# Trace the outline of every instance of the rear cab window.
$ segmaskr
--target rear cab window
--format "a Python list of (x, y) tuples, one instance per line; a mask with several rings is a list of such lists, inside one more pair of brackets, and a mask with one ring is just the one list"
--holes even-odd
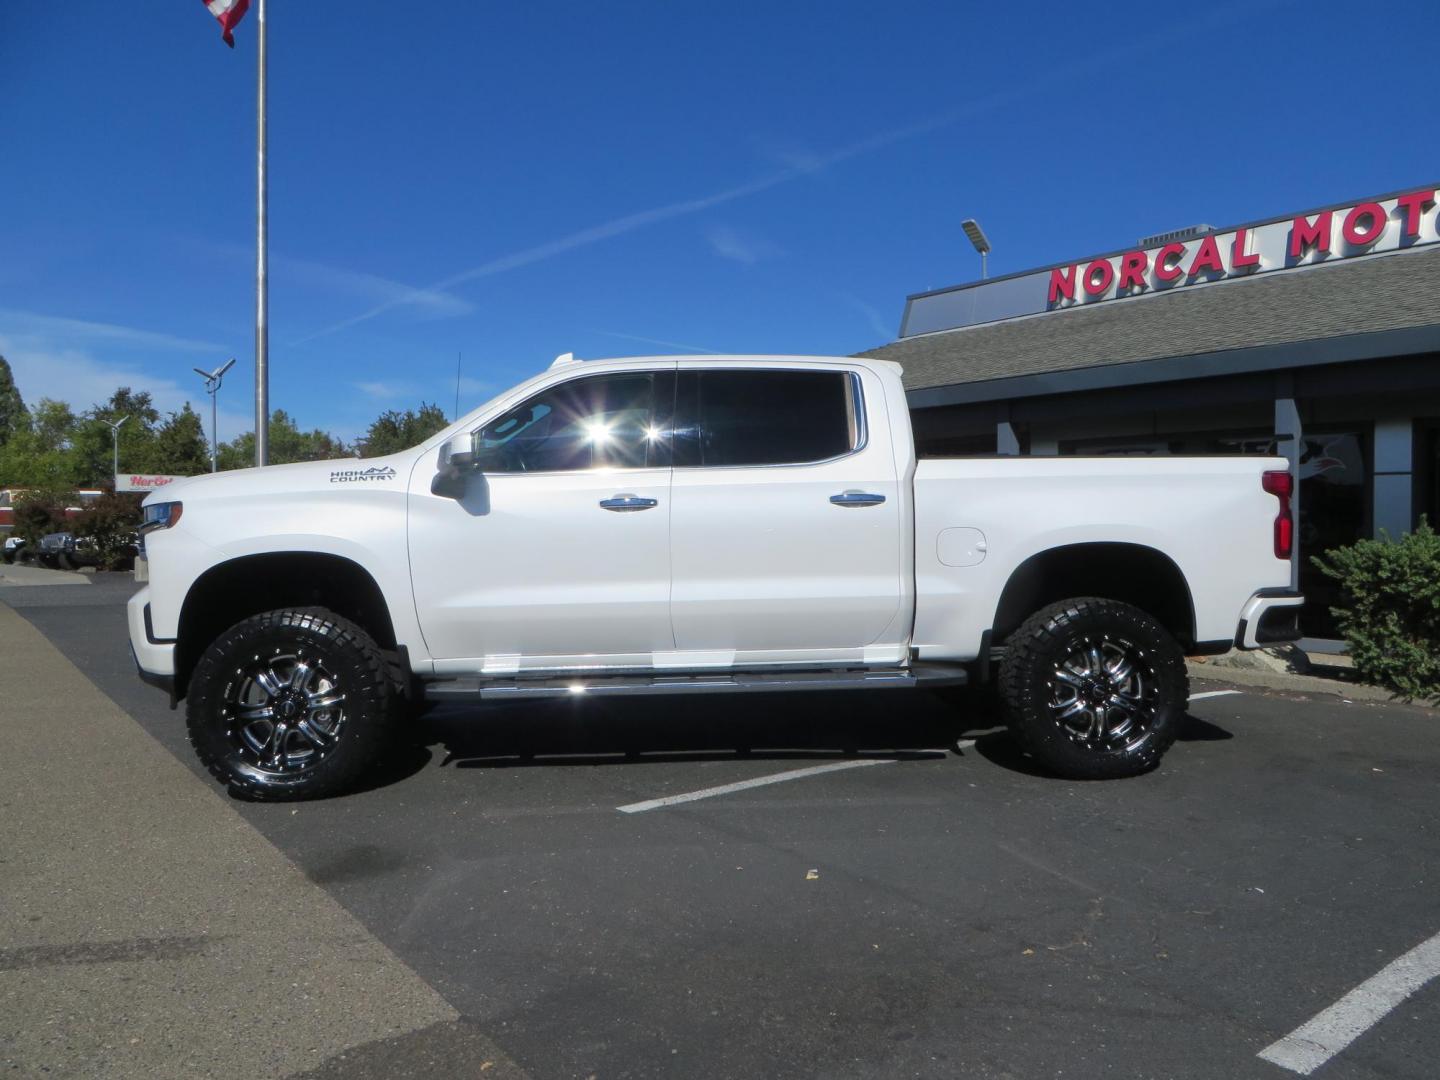
[(675, 467), (737, 467), (811, 464), (840, 458), (861, 448), (864, 440), (863, 408), (859, 379), (854, 373), (841, 370), (747, 369), (681, 370), (678, 374), (674, 439)]

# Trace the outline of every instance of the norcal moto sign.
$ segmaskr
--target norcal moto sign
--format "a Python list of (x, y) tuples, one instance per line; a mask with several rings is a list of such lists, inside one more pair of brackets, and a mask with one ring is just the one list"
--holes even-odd
[(1184, 286), (1438, 242), (1436, 188), (1426, 188), (1396, 196), (1208, 234), (1050, 269), (1047, 310), (1125, 297)]

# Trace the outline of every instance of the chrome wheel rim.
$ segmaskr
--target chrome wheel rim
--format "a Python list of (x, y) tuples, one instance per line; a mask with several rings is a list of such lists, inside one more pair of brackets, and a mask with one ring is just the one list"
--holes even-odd
[(1071, 642), (1063, 659), (1054, 665), (1050, 686), (1049, 708), (1052, 719), (1075, 742), (1095, 751), (1122, 752), (1133, 750), (1148, 739), (1153, 730), (1157, 701), (1157, 679), (1151, 654), (1124, 638), (1086, 635)]
[(268, 656), (258, 654), (236, 668), (224, 694), (222, 710), (228, 738), (247, 770), (276, 779), (310, 771), (334, 751), (344, 729), (346, 696), (337, 676), (323, 661), (307, 652), (276, 650)]

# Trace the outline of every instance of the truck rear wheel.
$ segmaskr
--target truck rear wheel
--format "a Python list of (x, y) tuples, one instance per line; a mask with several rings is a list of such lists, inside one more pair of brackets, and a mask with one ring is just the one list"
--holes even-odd
[(190, 740), (205, 767), (236, 795), (252, 799), (291, 800), (322, 797), (353, 789), (380, 757), (391, 734), (394, 695), (384, 658), (376, 642), (360, 627), (321, 607), (270, 611), (247, 619), (226, 630), (204, 653), (191, 676), (187, 706), (187, 726)]
[(1154, 618), (1133, 606), (1099, 598), (1076, 598), (1055, 603), (1035, 613), (1009, 638), (998, 681), (1008, 726), (1034, 758), (1058, 774), (1073, 779), (1108, 779), (1134, 776), (1153, 769), (1176, 738), (1187, 707), (1188, 683), (1183, 654), (1173, 637)]

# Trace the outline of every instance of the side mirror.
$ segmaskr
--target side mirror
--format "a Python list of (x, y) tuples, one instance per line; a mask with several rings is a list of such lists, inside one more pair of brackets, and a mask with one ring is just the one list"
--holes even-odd
[(439, 450), (438, 468), (431, 485), (432, 494), (457, 499), (463, 498), (466, 490), (468, 475), (477, 469), (476, 432), (458, 435), (444, 443)]
[(475, 467), (477, 455), (475, 446), (476, 440), (475, 432), (456, 436), (441, 445), (439, 463), (442, 470), (448, 468), (458, 471), (469, 471)]

